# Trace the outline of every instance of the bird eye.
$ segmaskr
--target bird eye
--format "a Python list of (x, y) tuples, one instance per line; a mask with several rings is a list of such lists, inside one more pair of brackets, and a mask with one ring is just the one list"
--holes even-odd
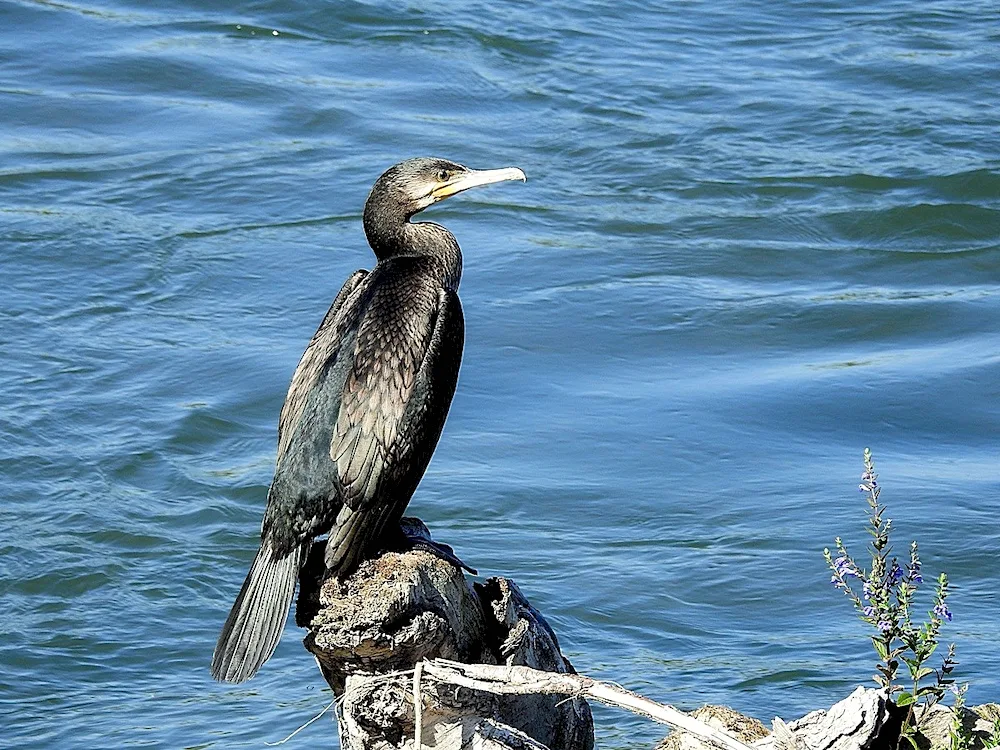
[(449, 176), (449, 171), (442, 169), (437, 174), (437, 179), (442, 182), (447, 180)]

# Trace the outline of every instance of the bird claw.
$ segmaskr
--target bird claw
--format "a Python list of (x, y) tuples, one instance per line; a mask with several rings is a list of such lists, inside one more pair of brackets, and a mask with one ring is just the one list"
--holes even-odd
[(424, 523), (418, 519), (410, 517), (404, 517), (400, 522), (401, 542), (404, 548), (411, 549), (422, 549), (474, 575), (478, 575), (478, 571), (464, 563), (454, 552), (452, 547), (444, 543), (434, 541), (431, 537), (428, 529)]

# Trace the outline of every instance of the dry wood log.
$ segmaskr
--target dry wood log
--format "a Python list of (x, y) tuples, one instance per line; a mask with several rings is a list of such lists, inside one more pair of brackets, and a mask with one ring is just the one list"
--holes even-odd
[(555, 695), (503, 695), (429, 681), (419, 691), (420, 712), (414, 710), (413, 668), (419, 663), (440, 657), (460, 662), (532, 666), (545, 671), (572, 673), (572, 665), (561, 655), (555, 633), (510, 580), (496, 577), (471, 586), (456, 560), (432, 542), (425, 526), (416, 519), (405, 519), (408, 541), (367, 561), (343, 580), (323, 580), (322, 545), (316, 545), (301, 575), (296, 622), (310, 630), (303, 643), (316, 658), (324, 677), (341, 700), (339, 715), (343, 750), (393, 750), (413, 747), (419, 714), (422, 745), (439, 748), (547, 748), (551, 750), (592, 750), (593, 726), (589, 707), (581, 697), (567, 701)]

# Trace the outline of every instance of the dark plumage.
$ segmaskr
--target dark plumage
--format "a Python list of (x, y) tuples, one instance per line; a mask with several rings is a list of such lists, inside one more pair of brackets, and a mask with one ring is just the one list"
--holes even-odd
[(409, 218), (436, 202), (471, 187), (525, 177), (519, 169), (476, 171), (443, 159), (417, 158), (393, 166), (376, 181), (364, 208), (364, 230), (378, 261), (372, 271), (358, 270), (347, 280), (305, 351), (295, 371), (279, 419), (277, 459), (261, 530), (261, 545), (219, 637), (211, 665), (214, 678), (235, 683), (249, 679), (271, 655), (280, 638), (299, 572), (314, 538), (328, 533), (325, 561), (330, 574), (345, 575), (369, 553), (385, 531), (397, 525), (430, 460), (444, 424), (457, 381), (464, 340), (463, 313), (457, 293), (462, 269), (462, 253), (452, 233), (435, 223), (410, 223)]

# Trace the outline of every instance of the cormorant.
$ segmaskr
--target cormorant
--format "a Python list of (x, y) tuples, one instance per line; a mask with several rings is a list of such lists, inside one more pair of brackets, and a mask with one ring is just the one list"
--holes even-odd
[(276, 465), (262, 525), (260, 547), (220, 635), (210, 668), (215, 679), (237, 683), (249, 679), (272, 654), (280, 638), (298, 576), (314, 538), (328, 533), (325, 561), (329, 575), (347, 574), (372, 551), (382, 534), (397, 525), (428, 464), (441, 433), (456, 385), (464, 343), (464, 318), (457, 293), (463, 260), (456, 238), (440, 224), (408, 220), (432, 204), (470, 188), (508, 180), (526, 180), (518, 168), (477, 171), (441, 158), (414, 158), (392, 166), (375, 182), (364, 207), (362, 226), (378, 261), (372, 271), (358, 270), (345, 283), (299, 361), (279, 417)]

